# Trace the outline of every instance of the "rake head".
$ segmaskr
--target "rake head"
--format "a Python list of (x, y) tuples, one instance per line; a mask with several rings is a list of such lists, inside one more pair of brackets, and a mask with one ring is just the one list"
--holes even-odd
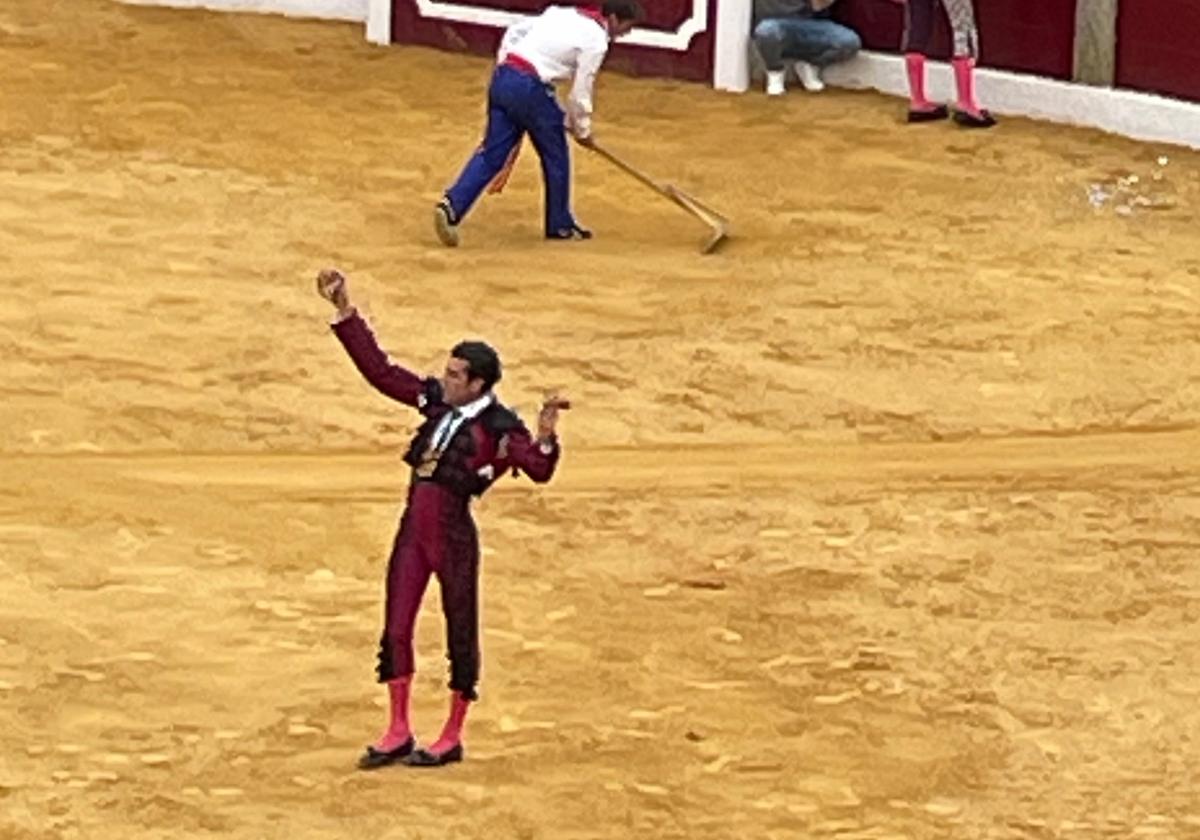
[(709, 254), (713, 252), (729, 238), (729, 220), (692, 196), (672, 185), (667, 185), (665, 190), (680, 205), (702, 221), (710, 228), (710, 234), (701, 247), (701, 254)]

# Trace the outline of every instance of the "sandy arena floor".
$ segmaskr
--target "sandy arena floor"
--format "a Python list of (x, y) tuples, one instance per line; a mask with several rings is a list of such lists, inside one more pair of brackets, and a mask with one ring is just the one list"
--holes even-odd
[[(698, 256), (702, 227), (596, 157), (577, 157), (576, 211), (599, 235), (592, 243), (543, 243), (535, 158), (524, 157), (506, 194), (484, 200), (456, 252), (435, 244), (428, 209), (478, 140), (488, 62), (419, 49), (372, 49), (357, 26), (117, 6), (103, 0), (6, 0), (0, 9), (0, 317), (0, 838), (519, 838), (1200, 838), (1200, 473), (1200, 155), (1012, 118), (990, 134), (900, 125), (901, 102), (865, 93), (722, 96), (700, 86), (603, 76), (597, 134), (620, 154), (728, 212), (738, 237), (721, 256)], [(478, 507), (485, 551), (483, 697), (467, 725), (468, 762), (444, 772), (356, 772), (353, 761), (384, 722), (384, 692), (372, 682), (383, 569), (406, 479), (398, 455), (414, 419), (361, 383), (331, 334), (312, 277), (325, 264), (341, 265), (387, 347), (418, 368), (435, 371), (460, 336), (485, 335), (509, 363), (501, 394), (527, 415), (543, 388), (562, 387), (578, 404), (562, 423), (567, 455), (552, 486), (506, 481)], [(442, 629), (435, 586), (422, 615), (415, 715), (421, 736), (436, 736), (445, 705)], [(1089, 184), (1120, 192), (1093, 208)]]

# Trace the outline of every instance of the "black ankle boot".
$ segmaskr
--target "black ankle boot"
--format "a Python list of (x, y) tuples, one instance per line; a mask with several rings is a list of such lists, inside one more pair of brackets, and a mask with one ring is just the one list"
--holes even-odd
[(579, 226), (578, 224), (572, 224), (569, 228), (565, 228), (555, 231), (547, 232), (546, 237), (548, 239), (570, 240), (571, 239), (588, 240), (594, 237), (592, 232)]

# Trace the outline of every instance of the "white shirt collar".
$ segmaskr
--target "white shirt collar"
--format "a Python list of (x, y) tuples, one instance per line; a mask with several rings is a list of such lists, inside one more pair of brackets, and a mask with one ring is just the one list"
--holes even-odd
[(461, 407), (452, 408), (443, 415), (437, 425), (430, 445), (439, 450), (444, 449), (465, 422), (475, 418), (495, 400), (494, 396), (490, 391), (475, 400)]
[(495, 398), (493, 393), (489, 391), (475, 400), (454, 410), (465, 419), (474, 419), (493, 402)]

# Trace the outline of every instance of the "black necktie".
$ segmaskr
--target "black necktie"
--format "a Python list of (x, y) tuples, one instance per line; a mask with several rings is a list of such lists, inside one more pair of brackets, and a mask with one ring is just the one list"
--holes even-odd
[(440, 451), (445, 447), (455, 427), (455, 422), (462, 413), (457, 409), (454, 409), (450, 414), (447, 422), (440, 434), (438, 442), (435, 445), (435, 450)]

